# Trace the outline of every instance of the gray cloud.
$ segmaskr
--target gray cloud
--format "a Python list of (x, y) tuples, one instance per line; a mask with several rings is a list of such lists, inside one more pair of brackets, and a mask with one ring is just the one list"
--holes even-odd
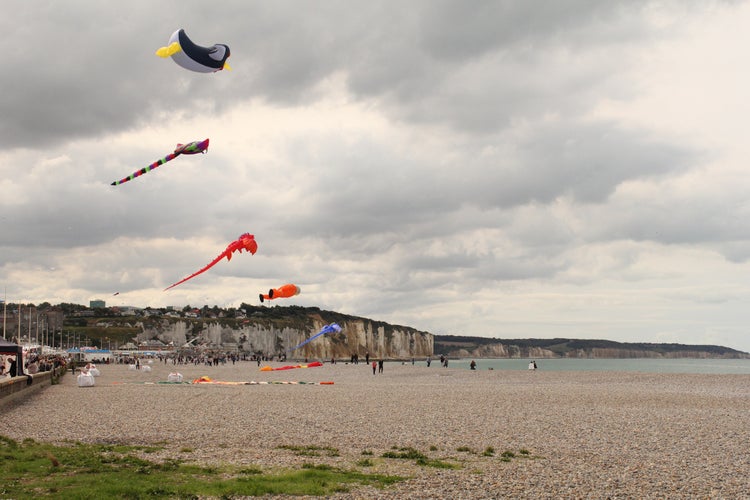
[[(669, 318), (682, 318), (687, 307), (695, 319), (689, 338), (700, 339), (707, 317), (716, 317), (715, 304), (723, 304), (722, 342), (750, 349), (740, 336), (743, 315), (731, 298), (749, 295), (745, 285), (733, 282), (748, 265), (747, 191), (737, 176), (743, 145), (723, 143), (699, 122), (670, 123), (669, 109), (643, 110), (642, 99), (660, 85), (644, 73), (645, 61), (668, 50), (690, 50), (691, 36), (703, 36), (698, 20), (747, 15), (742, 4), (625, 2), (445, 2), (327, 2), (308, 5), (285, 1), (270, 4), (181, 2), (131, 2), (126, 9), (87, 2), (12, 2), (0, 22), (7, 71), (0, 74), (0, 253), (0, 275), (11, 294), (33, 300), (81, 301), (120, 290), (119, 300), (159, 304), (201, 301), (235, 305), (280, 282), (295, 281), (306, 291), (295, 302), (405, 324), (441, 333), (538, 336), (576, 333), (597, 338), (616, 330), (620, 341), (670, 337)], [(198, 44), (229, 43), (232, 71), (195, 75), (153, 54), (181, 26)], [(241, 255), (165, 295), (162, 288), (200, 268), (246, 230), (256, 234), (260, 247), (256, 256)], [(212, 138), (208, 155), (181, 157), (124, 186), (108, 184), (170, 153), (176, 141)], [(659, 321), (631, 323), (628, 316), (641, 309), (650, 318), (652, 303), (666, 304)], [(720, 82), (688, 82), (716, 100), (723, 98)], [(727, 104), (727, 120), (741, 120)], [(692, 287), (696, 294), (669, 293)], [(611, 319), (618, 327), (601, 329)]]

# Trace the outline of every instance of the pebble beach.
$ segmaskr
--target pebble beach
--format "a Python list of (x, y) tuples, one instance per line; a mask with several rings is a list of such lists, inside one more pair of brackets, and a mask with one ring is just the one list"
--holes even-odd
[[(374, 374), (370, 365), (342, 363), (283, 371), (260, 371), (256, 363), (246, 361), (217, 366), (165, 364), (155, 360), (148, 370), (131, 370), (126, 364), (98, 365), (101, 374), (93, 387), (79, 387), (70, 371), (56, 384), (13, 404), (3, 405), (0, 434), (15, 439), (62, 443), (71, 441), (141, 445), (158, 444), (162, 450), (148, 459), (172, 458), (203, 463), (227, 463), (257, 466), (268, 472), (311, 463), (358, 469), (368, 473), (396, 474), (408, 478), (384, 489), (361, 485), (331, 498), (728, 498), (750, 498), (750, 375), (702, 375), (605, 372), (557, 372), (454, 369), (434, 365), (386, 362), (383, 374)], [(456, 468), (440, 468), (382, 456), (387, 452), (410, 447), (439, 462), (452, 464)], [(163, 384), (174, 370), (182, 374), (186, 382), (204, 376), (221, 382), (256, 382), (249, 384)], [(313, 456), (294, 453), (299, 446), (321, 451)], [(368, 457), (368, 467), (358, 465)]]

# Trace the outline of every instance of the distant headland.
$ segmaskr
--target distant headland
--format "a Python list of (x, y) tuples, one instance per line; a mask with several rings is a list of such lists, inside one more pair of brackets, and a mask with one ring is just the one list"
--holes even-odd
[(713, 345), (692, 345), (672, 343), (630, 343), (596, 339), (569, 339), (565, 338), (543, 339), (506, 339), (445, 335), (436, 335), (434, 339), (435, 352), (444, 353), (451, 357), (504, 358), (709, 358), (750, 359), (750, 354), (726, 347)]

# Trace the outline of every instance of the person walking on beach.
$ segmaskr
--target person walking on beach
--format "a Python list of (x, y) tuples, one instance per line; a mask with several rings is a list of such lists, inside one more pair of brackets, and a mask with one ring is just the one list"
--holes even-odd
[(384, 361), (385, 360), (381, 359), (378, 362), (378, 373), (383, 373)]
[(472, 360), (470, 364), (470, 369), (472, 370), (476, 370), (476, 364), (475, 360)]
[(376, 373), (376, 361), (373, 360), (372, 365), (371, 364), (372, 368), (373, 375), (377, 374)]

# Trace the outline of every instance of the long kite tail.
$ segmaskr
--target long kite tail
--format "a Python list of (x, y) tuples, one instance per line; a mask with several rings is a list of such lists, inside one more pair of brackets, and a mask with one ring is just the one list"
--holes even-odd
[(129, 181), (135, 178), (147, 173), (152, 170), (177, 157), (181, 153), (171, 153), (146, 167), (145, 167), (122, 179), (121, 180), (112, 182), (111, 185), (115, 186)]
[(227, 252), (225, 251), (214, 259), (211, 262), (201, 269), (181, 280), (175, 283), (164, 289), (166, 291), (189, 280), (190, 279), (206, 271), (212, 267), (216, 264), (222, 259), (227, 256)]
[(322, 335), (326, 332), (319, 332), (313, 336), (294, 347), (290, 349), (286, 351), (289, 352), (296, 350), (300, 348), (308, 343), (321, 335)]
[(305, 345), (313, 340), (318, 337), (327, 333), (337, 332), (341, 332), (341, 327), (336, 323), (332, 323), (332, 324), (324, 326), (321, 331), (296, 346), (292, 348), (287, 350), (287, 352), (293, 351)]

